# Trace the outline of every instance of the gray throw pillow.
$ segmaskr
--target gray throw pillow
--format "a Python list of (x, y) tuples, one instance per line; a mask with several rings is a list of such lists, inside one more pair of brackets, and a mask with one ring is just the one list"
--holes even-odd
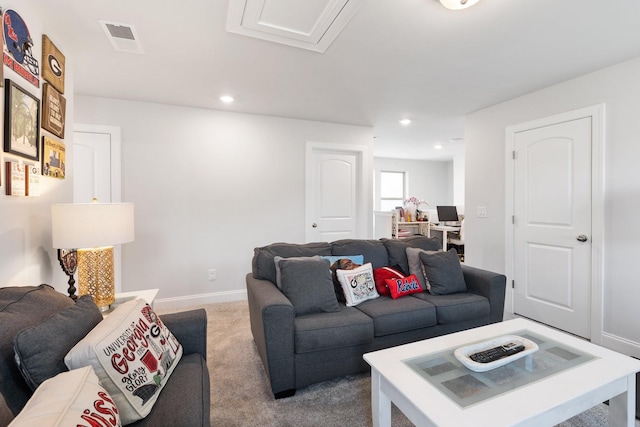
[(30, 388), (34, 390), (44, 381), (68, 370), (64, 362), (65, 355), (103, 319), (100, 311), (88, 294), (77, 299), (75, 304), (63, 309), (46, 319), (38, 325), (21, 330), (14, 338), (14, 348), (16, 362), (21, 373)]
[(430, 291), (430, 284), (427, 277), (425, 276), (423, 266), (419, 256), (420, 253), (434, 252), (432, 251), (427, 251), (419, 248), (407, 247), (406, 250), (406, 256), (408, 263), (409, 271), (409, 275), (414, 275), (417, 277), (420, 284), (423, 290)]
[(425, 275), (430, 285), (429, 292), (434, 295), (442, 295), (454, 293), (466, 292), (467, 289), (459, 259), (455, 248), (448, 251), (427, 251), (419, 253), (419, 258), (423, 266)]
[(320, 258), (312, 257), (308, 258), (283, 258), (278, 261), (278, 266), (280, 270), (281, 284), (281, 290), (294, 306), (295, 316), (314, 313), (339, 311), (339, 307), (335, 293), (329, 265), (329, 260)]

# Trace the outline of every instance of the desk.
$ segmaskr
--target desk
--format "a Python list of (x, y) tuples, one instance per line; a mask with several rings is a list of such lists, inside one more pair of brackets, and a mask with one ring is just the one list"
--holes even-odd
[(442, 234), (442, 238), (443, 250), (445, 251), (447, 250), (447, 246), (448, 238), (447, 236), (448, 232), (459, 232), (461, 227), (459, 226), (432, 225), (430, 227), (430, 231), (440, 231)]

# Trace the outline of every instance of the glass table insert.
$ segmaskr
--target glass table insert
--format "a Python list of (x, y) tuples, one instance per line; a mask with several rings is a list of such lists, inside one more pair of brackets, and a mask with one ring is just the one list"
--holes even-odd
[(572, 368), (592, 360), (597, 357), (563, 344), (543, 337), (527, 330), (521, 330), (512, 334), (531, 340), (539, 346), (539, 350), (505, 365), (486, 372), (475, 372), (465, 367), (454, 357), (455, 347), (439, 352), (405, 360), (403, 362), (459, 406), (465, 408)]

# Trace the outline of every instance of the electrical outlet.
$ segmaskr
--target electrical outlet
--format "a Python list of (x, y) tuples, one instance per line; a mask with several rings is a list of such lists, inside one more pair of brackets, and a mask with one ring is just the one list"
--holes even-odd
[(478, 208), (477, 206), (477, 217), (480, 218), (486, 218), (487, 216), (487, 208), (483, 206), (479, 206)]
[(208, 279), (209, 281), (213, 281), (217, 279), (217, 273), (216, 269), (210, 269), (208, 272)]

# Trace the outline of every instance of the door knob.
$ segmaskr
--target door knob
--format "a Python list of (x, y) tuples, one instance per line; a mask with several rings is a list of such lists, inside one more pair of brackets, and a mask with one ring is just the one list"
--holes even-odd
[(317, 224), (315, 223), (313, 223), (312, 226), (313, 228), (317, 228)]
[(589, 239), (588, 238), (586, 235), (582, 234), (578, 236), (577, 235), (577, 240), (580, 242), (585, 242)]

